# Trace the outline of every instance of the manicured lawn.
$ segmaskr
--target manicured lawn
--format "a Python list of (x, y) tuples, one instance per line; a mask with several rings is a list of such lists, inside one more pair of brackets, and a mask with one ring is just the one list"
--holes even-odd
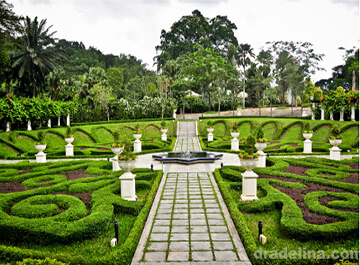
[[(114, 141), (113, 135), (114, 131), (118, 130), (120, 135), (121, 142), (125, 136), (134, 141), (133, 134), (135, 123), (124, 123), (122, 124), (90, 125), (78, 126), (72, 127), (73, 135), (75, 139), (73, 143), (74, 147), (74, 153), (75, 157), (108, 157), (112, 155), (111, 149), (111, 145)], [(0, 158), (12, 159), (17, 158), (20, 150), (22, 153), (22, 157), (31, 158), (35, 158), (36, 150), (34, 147), (34, 142), (37, 141), (37, 130), (32, 131), (18, 131), (4, 132), (0, 133)], [(142, 135), (141, 139), (142, 143), (142, 149), (143, 153), (153, 152), (170, 151), (174, 145), (176, 132), (176, 123), (169, 121), (165, 124), (168, 128), (168, 141), (161, 141), (161, 128), (160, 121), (154, 121), (152, 122), (139, 122)], [(64, 142), (66, 127), (59, 127), (50, 129), (44, 128), (45, 136), (47, 158), (52, 158), (65, 157), (65, 140)]]
[(240, 133), (239, 139), (240, 141), (240, 149), (243, 149), (243, 142), (250, 134), (255, 135), (257, 128), (261, 126), (264, 131), (264, 136), (268, 141), (268, 145), (264, 152), (274, 155), (279, 155), (302, 154), (303, 150), (303, 143), (304, 139), (302, 135), (307, 121), (310, 125), (310, 128), (313, 132), (313, 136), (311, 139), (313, 142), (312, 150), (314, 154), (328, 154), (331, 146), (329, 141), (331, 127), (335, 124), (339, 124), (341, 135), (343, 142), (339, 147), (345, 152), (348, 150), (353, 153), (357, 153), (359, 142), (359, 122), (348, 122), (312, 120), (288, 119), (264, 118), (236, 118), (232, 119), (210, 119), (213, 123), (214, 131), (214, 142), (207, 142), (207, 123), (209, 119), (205, 119), (199, 122), (199, 135), (203, 150), (226, 152), (230, 152), (231, 148), (231, 137), (230, 133), (233, 126), (237, 124), (237, 129)]

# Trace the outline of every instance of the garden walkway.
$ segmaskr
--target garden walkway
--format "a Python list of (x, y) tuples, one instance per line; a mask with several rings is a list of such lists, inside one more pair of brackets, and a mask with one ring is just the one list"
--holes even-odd
[[(188, 165), (166, 164), (164, 169), (165, 173), (160, 185), (132, 263), (133, 265), (168, 264), (241, 264), (251, 264), (240, 239), (212, 174), (212, 168), (207, 164)], [(201, 150), (197, 137), (196, 122), (178, 122), (178, 138), (174, 150), (179, 151), (197, 151)]]

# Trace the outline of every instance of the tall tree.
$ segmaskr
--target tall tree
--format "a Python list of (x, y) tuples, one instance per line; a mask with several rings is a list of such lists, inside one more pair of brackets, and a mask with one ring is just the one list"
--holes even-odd
[[(178, 58), (177, 62), (181, 69), (179, 73), (178, 78), (174, 84), (182, 86), (192, 84), (200, 87), (202, 97), (204, 100), (204, 94), (208, 93), (209, 102), (213, 99), (214, 94), (220, 85), (224, 85), (224, 89), (226, 89), (226, 80), (238, 74), (238, 73), (234, 67), (219, 53), (210, 48), (204, 48), (197, 44), (197, 52), (189, 53)], [(211, 104), (209, 104), (209, 110), (211, 110)]]
[(160, 45), (156, 46), (156, 51), (160, 53), (160, 54), (154, 57), (155, 64), (157, 65), (158, 71), (165, 65), (168, 60), (175, 60), (182, 54), (195, 52), (194, 44), (198, 44), (206, 48), (211, 48), (216, 51), (225, 53), (230, 44), (239, 45), (233, 31), (237, 29), (235, 24), (230, 21), (226, 16), (217, 16), (210, 20), (204, 17), (199, 10), (194, 10), (190, 16), (184, 16), (178, 21), (173, 24), (168, 32), (164, 30), (161, 31), (160, 41)]
[(20, 25), (21, 18), (16, 15), (13, 11), (13, 5), (8, 3), (4, 0), (0, 0), (0, 84), (6, 80), (6, 74), (9, 70), (11, 63), (9, 53), (9, 47), (11, 42), (13, 42), (16, 33), (19, 32), (21, 24)]
[(52, 26), (46, 28), (46, 19), (39, 21), (36, 16), (34, 20), (32, 20), (27, 16), (21, 29), (21, 35), (20, 40), (16, 45), (18, 51), (13, 52), (12, 55), (13, 62), (12, 66), (17, 77), (25, 87), (25, 84), (31, 85), (32, 91), (32, 96), (35, 97), (44, 87), (45, 76), (49, 73), (59, 68), (55, 61), (58, 55), (46, 48), (54, 44), (54, 39), (53, 37), (56, 32), (49, 32)]

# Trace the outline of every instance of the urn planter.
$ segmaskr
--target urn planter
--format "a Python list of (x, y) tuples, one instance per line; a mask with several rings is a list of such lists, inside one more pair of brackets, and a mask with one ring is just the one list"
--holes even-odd
[(267, 146), (267, 142), (258, 142), (255, 144), (255, 148), (259, 151), (257, 152), (259, 155), (258, 163), (257, 167), (261, 168), (265, 168), (266, 166), (266, 153), (263, 152), (263, 151), (266, 147)]
[(239, 137), (240, 133), (238, 132), (231, 132), (231, 136), (234, 138), (235, 138)]
[(133, 133), (133, 137), (137, 140), (134, 141), (134, 152), (141, 152), (142, 150), (141, 141), (139, 139), (141, 138), (142, 134), (140, 133), (135, 133), (134, 135)]
[(68, 144), (73, 144), (71, 143), (75, 140), (74, 139), (73, 137), (67, 137), (66, 139), (65, 137), (65, 142)]
[(46, 144), (36, 144), (34, 145), (35, 149), (39, 152), (35, 155), (36, 157), (36, 163), (46, 163), (46, 155), (43, 151), (46, 149)]
[(329, 139), (330, 144), (334, 147), (337, 147), (342, 143), (342, 139)]
[(74, 141), (74, 138), (72, 137), (68, 137), (64, 139), (66, 140), (64, 141), (68, 144), (66, 145), (65, 146), (66, 154), (64, 155), (69, 156), (73, 156), (74, 154), (72, 142)]
[(338, 146), (342, 143), (342, 139), (329, 139), (329, 141), (332, 146), (333, 147), (329, 149), (330, 151), (330, 160), (340, 160), (341, 149)]
[(303, 133), (303, 137), (307, 140), (311, 139), (313, 135), (313, 133)]
[(255, 147), (258, 151), (262, 151), (266, 148), (267, 144), (267, 142), (256, 142)]
[(214, 128), (207, 128), (208, 136), (208, 142), (214, 141), (213, 140), (213, 133), (212, 133), (214, 130)]
[(120, 169), (118, 160), (118, 156), (123, 152), (124, 148), (125, 147), (113, 147), (111, 148), (112, 152), (116, 155), (111, 159), (112, 161), (112, 167), (113, 171), (119, 171)]
[(207, 128), (207, 131), (208, 133), (212, 133), (214, 130), (214, 128)]
[(163, 141), (166, 141), (167, 139), (167, 134), (165, 134), (169, 131), (168, 130), (167, 128), (164, 128), (160, 130), (162, 134), (161, 137), (162, 142)]

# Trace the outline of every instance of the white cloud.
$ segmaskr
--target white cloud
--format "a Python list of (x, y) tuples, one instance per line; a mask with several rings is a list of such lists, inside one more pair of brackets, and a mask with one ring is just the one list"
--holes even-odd
[(359, 35), (359, 0), (301, 0), (259, 0), (255, 1), (247, 0), (59, 0), (9, 0), (14, 6), (14, 11), (25, 16), (44, 18), (48, 19), (48, 26), (53, 25), (52, 30), (57, 31), (56, 37), (74, 41), (82, 41), (87, 47), (93, 46), (105, 53), (111, 53), (117, 55), (121, 53), (132, 54), (152, 67), (153, 63), (152, 59), (156, 55), (155, 46), (160, 43), (160, 34), (162, 29), (169, 30), (172, 24), (185, 15), (190, 15), (193, 10), (198, 9), (206, 18), (212, 18), (218, 15), (227, 16), (229, 20), (236, 24), (238, 29), (235, 33), (239, 43), (249, 43), (254, 47), (256, 52), (268, 41), (306, 41), (314, 44), (315, 52), (327, 55), (321, 64), (328, 71), (317, 73), (313, 81), (331, 77), (331, 68), (342, 63), (342, 52), (337, 50), (338, 47), (350, 48), (358, 45)]

